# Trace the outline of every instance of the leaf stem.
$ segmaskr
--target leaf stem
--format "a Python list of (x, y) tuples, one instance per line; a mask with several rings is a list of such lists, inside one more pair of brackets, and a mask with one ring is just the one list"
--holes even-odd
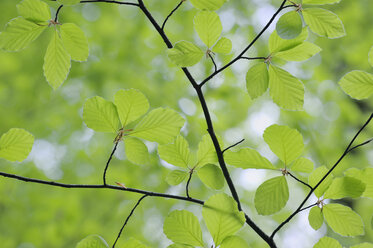
[(161, 29), (164, 30), (166, 24), (169, 19), (183, 3), (183, 2), (187, 0), (181, 0), (179, 3), (170, 13), (165, 19), (162, 25)]
[(106, 176), (109, 165), (116, 150), (119, 142), (115, 142), (114, 148), (113, 149), (110, 155), (108, 160), (107, 161), (103, 174), (103, 184), (106, 185), (107, 185), (106, 180)]
[(224, 155), (224, 151), (225, 152), (230, 149), (240, 144), (246, 140), (244, 139), (241, 140), (230, 146), (224, 149), (222, 152)]
[(122, 5), (126, 5), (137, 6), (138, 8), (138, 4), (129, 2), (114, 1), (108, 0), (83, 0), (79, 2), (82, 3), (112, 3)]
[(60, 5), (57, 10), (55, 16), (54, 22), (57, 23), (58, 21), (58, 16), (60, 12), (61, 8), (62, 10), (63, 5)]
[(217, 66), (212, 55), (210, 54), (212, 53), (208, 53), (208, 55), (210, 58), (214, 66), (214, 70), (216, 73), (217, 69)]
[(307, 183), (299, 179), (292, 174), (288, 171), (287, 170), (287, 174), (291, 176), (292, 178), (308, 187), (312, 190), (312, 186), (311, 186)]
[(187, 198), (191, 198), (189, 194), (189, 185), (191, 181), (194, 170), (192, 169), (189, 173), (189, 177), (186, 184), (186, 194)]

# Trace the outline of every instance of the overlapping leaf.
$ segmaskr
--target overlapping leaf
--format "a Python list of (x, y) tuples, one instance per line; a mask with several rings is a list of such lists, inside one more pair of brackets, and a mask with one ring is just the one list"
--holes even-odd
[(88, 42), (83, 31), (76, 25), (72, 23), (67, 23), (62, 25), (61, 25), (60, 29), (61, 33), (61, 37), (63, 42), (63, 44), (66, 50), (70, 55), (72, 60), (82, 62), (87, 60), (89, 53)]
[(231, 52), (232, 48), (232, 41), (230, 39), (223, 37), (220, 39), (219, 39), (217, 43), (213, 46), (212, 51), (216, 53), (227, 54), (229, 54)]
[(213, 11), (217, 10), (222, 7), (222, 5), (228, 0), (190, 0), (193, 6), (201, 10), (208, 10)]
[(322, 225), (324, 221), (324, 219), (321, 208), (320, 208), (317, 206), (314, 207), (313, 206), (309, 212), (308, 219), (310, 225), (314, 230), (318, 230)]
[(309, 42), (304, 42), (290, 49), (283, 51), (277, 53), (273, 55), (274, 58), (278, 58), (283, 59), (287, 61), (303, 61), (308, 59), (312, 57), (321, 51), (321, 48), (314, 44)]
[(346, 197), (351, 197), (353, 198), (360, 197), (365, 190), (365, 184), (361, 181), (352, 177), (350, 177), (346, 176), (346, 177), (335, 178), (329, 187), (326, 191), (324, 195), (324, 199), (338, 199)]
[(256, 150), (249, 148), (243, 148), (238, 151), (239, 152), (227, 151), (225, 154), (225, 159), (227, 163), (236, 167), (247, 169), (251, 168), (258, 169), (276, 169), (269, 160), (259, 154)]
[(342, 0), (303, 0), (302, 3), (305, 4), (313, 5), (317, 5), (332, 4), (338, 3)]
[(272, 54), (278, 52), (285, 51), (293, 48), (299, 45), (305, 41), (307, 39), (308, 35), (308, 29), (303, 27), (302, 31), (298, 37), (294, 39), (289, 40), (283, 39), (277, 34), (277, 31), (274, 31), (271, 35), (269, 39), (269, 49)]
[(24, 0), (16, 6), (19, 14), (27, 20), (37, 23), (44, 23), (51, 19), (51, 16), (50, 9), (47, 3), (44, 2), (39, 0)]
[(346, 176), (352, 177), (357, 179), (361, 181), (366, 185), (365, 190), (362, 196), (365, 197), (373, 198), (373, 179), (372, 181), (373, 175), (373, 168), (366, 168), (363, 170), (359, 170), (355, 168), (354, 168), (347, 171), (345, 172)]
[(260, 96), (265, 93), (268, 88), (269, 80), (269, 78), (267, 66), (265, 63), (260, 63), (255, 65), (250, 68), (246, 75), (246, 87), (249, 94), (252, 99), (254, 99)]
[(194, 26), (200, 38), (207, 47), (210, 48), (216, 43), (220, 36), (222, 32), (222, 25), (219, 17), (215, 12), (207, 11), (201, 11), (195, 16), (194, 21)]
[(188, 142), (182, 136), (178, 136), (173, 144), (161, 145), (158, 147), (158, 151), (160, 158), (173, 165), (185, 168), (187, 168), (190, 162), (190, 151)]
[(179, 170), (173, 170), (168, 174), (166, 178), (166, 182), (170, 185), (172, 185), (174, 186), (179, 184), (184, 181), (187, 177), (188, 176), (188, 172)]
[(97, 235), (90, 235), (81, 241), (77, 244), (76, 248), (109, 248), (109, 247), (105, 240), (99, 236)]
[(214, 163), (217, 161), (217, 157), (214, 145), (209, 135), (205, 135), (202, 137), (202, 141), (199, 143), (197, 153), (197, 160), (196, 167), (205, 165), (206, 164), (210, 163)]
[(27, 158), (32, 148), (34, 142), (34, 138), (32, 134), (23, 129), (16, 128), (12, 128), (7, 132), (2, 135), (0, 139), (0, 157), (6, 159), (10, 161), (18, 161), (20, 162)]
[(296, 11), (291, 11), (281, 16), (277, 23), (276, 27), (277, 33), (281, 38), (286, 39), (293, 39), (297, 37), (302, 31), (303, 22), (298, 12)]
[(222, 172), (220, 168), (217, 166), (213, 164), (207, 164), (199, 168), (197, 172), (198, 176), (203, 183), (210, 188), (218, 190), (224, 187), (224, 177)]
[(323, 237), (312, 247), (315, 248), (342, 248), (342, 247), (338, 241), (332, 238), (328, 237)]
[(125, 153), (128, 160), (135, 164), (141, 165), (146, 164), (149, 160), (149, 153), (146, 145), (140, 140), (136, 138), (128, 137), (127, 136), (124, 140), (125, 148)]
[(225, 238), (222, 243), (220, 247), (221, 248), (249, 248), (245, 240), (238, 236), (230, 236), (226, 238)]
[(126, 241), (122, 247), (129, 248), (147, 248), (149, 247), (145, 245), (139, 241), (133, 238), (130, 238), (130, 239)]
[(184, 41), (180, 41), (175, 44), (174, 48), (168, 50), (168, 56), (171, 61), (176, 65), (182, 67), (187, 67), (192, 66), (196, 64), (203, 58), (204, 54), (202, 50), (191, 42)]
[(357, 99), (359, 100), (364, 99), (370, 97), (373, 93), (373, 75), (369, 73), (362, 71), (353, 71), (348, 73), (341, 79), (339, 83), (342, 88), (344, 91), (346, 93), (352, 97)]
[[(325, 166), (323, 166), (316, 168), (309, 176), (308, 183), (313, 187), (315, 187), (323, 177), (327, 174), (328, 170)], [(317, 197), (320, 198), (328, 188), (332, 182), (333, 180), (332, 175), (329, 174), (325, 179), (318, 187), (314, 192)]]
[(314, 167), (314, 165), (312, 161), (306, 158), (301, 157), (301, 158), (296, 159), (292, 165), (291, 166), (291, 170), (297, 172), (310, 173), (313, 171)]

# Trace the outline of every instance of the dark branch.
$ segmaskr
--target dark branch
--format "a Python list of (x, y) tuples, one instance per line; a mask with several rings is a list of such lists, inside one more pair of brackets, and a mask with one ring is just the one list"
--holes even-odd
[(84, 1), (80, 1), (80, 3), (112, 3), (122, 5), (127, 5), (136, 6), (138, 7), (139, 5), (135, 3), (127, 2), (116, 1), (104, 0), (82, 0)]
[(57, 23), (58, 19), (58, 15), (59, 15), (61, 8), (62, 10), (63, 5), (60, 5), (57, 10), (55, 16), (54, 22)]
[(186, 194), (187, 198), (190, 198), (189, 191), (189, 185), (194, 171), (192, 169), (189, 173), (189, 177), (186, 184)]
[(212, 53), (208, 53), (208, 55), (210, 58), (214, 66), (214, 70), (216, 73), (217, 69), (217, 66), (212, 55), (210, 54)]
[(307, 183), (299, 179), (293, 175), (289, 172), (286, 173), (289, 175), (297, 181), (303, 184), (308, 187), (312, 190), (312, 186), (311, 186)]
[(264, 57), (247, 57), (243, 56), (239, 59), (253, 60), (262, 60), (260, 59), (265, 60), (268, 58)]
[(126, 219), (118, 234), (116, 239), (112, 247), (113, 248), (115, 248), (115, 246), (121, 235), (125, 226), (126, 226), (129, 220), (133, 214), (136, 209), (144, 198), (145, 198), (149, 195), (143, 195), (137, 202)]
[(373, 142), (373, 139), (370, 139), (364, 142), (349, 149), (348, 152), (350, 152), (357, 148), (358, 148), (367, 144), (371, 142), (372, 140)]
[(242, 141), (243, 143), (245, 139), (243, 139), (234, 144), (224, 149), (222, 152), (223, 153), (232, 148), (242, 143)]
[(169, 19), (183, 3), (185, 0), (181, 0), (179, 3), (171, 12), (166, 18), (163, 23), (161, 29), (164, 30), (166, 24)]
[(109, 165), (116, 150), (118, 145), (118, 141), (117, 143), (116, 141), (113, 149), (107, 162), (103, 173), (103, 184), (106, 185), (107, 185), (106, 180), (106, 175)]
[(314, 203), (316, 204), (313, 204), (309, 206), (303, 208), (298, 211), (301, 212), (308, 209), (318, 205), (318, 203)]

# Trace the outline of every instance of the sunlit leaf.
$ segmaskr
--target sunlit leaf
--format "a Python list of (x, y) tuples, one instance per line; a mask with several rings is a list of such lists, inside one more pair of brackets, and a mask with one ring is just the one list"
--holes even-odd
[(315, 248), (342, 248), (342, 247), (338, 241), (332, 238), (328, 237), (323, 237), (312, 247)]
[(283, 39), (277, 34), (277, 31), (275, 31), (270, 35), (269, 42), (269, 49), (271, 53), (274, 53), (283, 51), (291, 49), (299, 45), (305, 41), (307, 39), (308, 35), (308, 30), (305, 26), (305, 28), (303, 28), (301, 33), (297, 38), (289, 40)]
[[(325, 166), (323, 166), (316, 168), (309, 176), (308, 183), (309, 181), (310, 186), (315, 187), (323, 177), (327, 174), (328, 170)], [(332, 182), (333, 180), (332, 176), (330, 173), (325, 179), (318, 187), (314, 192), (317, 197), (320, 198), (328, 188)]]
[(368, 60), (371, 66), (373, 67), (373, 47), (372, 47), (369, 52)]
[(373, 168), (366, 168), (363, 170), (359, 170), (355, 168), (354, 168), (345, 172), (345, 175), (351, 177), (355, 178), (362, 181), (365, 185), (366, 185), (365, 190), (362, 196), (365, 197), (373, 198), (373, 179), (372, 181), (373, 175)]
[(133, 238), (131, 238), (125, 242), (122, 247), (129, 248), (147, 248), (149, 247), (145, 245), (139, 241)]
[(260, 153), (255, 150), (250, 148), (243, 148), (236, 152), (230, 151), (226, 151), (225, 155), (225, 159), (227, 163), (233, 166), (245, 169), (253, 168), (256, 169), (276, 169), (269, 160), (259, 154)]
[(190, 1), (194, 7), (195, 7), (202, 10), (210, 10), (212, 11), (217, 10), (222, 7), (222, 5), (228, 0), (190, 0)]
[(231, 52), (232, 48), (232, 41), (230, 39), (223, 37), (222, 38), (218, 40), (218, 41), (212, 49), (213, 52), (218, 53), (225, 54), (229, 54)]
[(317, 54), (321, 51), (321, 48), (314, 44), (309, 42), (304, 42), (299, 45), (292, 48), (291, 49), (280, 52), (274, 54), (273, 57), (280, 58), (287, 61), (302, 61), (307, 60)]
[(352, 248), (373, 248), (373, 243), (362, 243), (360, 244), (349, 247)]
[(194, 19), (194, 26), (200, 38), (207, 47), (210, 48), (216, 43), (220, 36), (222, 32), (222, 25), (219, 16), (214, 12), (206, 11), (202, 11), (198, 13), (197, 14)]
[(178, 66), (183, 67), (187, 67), (192, 66), (196, 64), (203, 58), (204, 54), (204, 52), (198, 47), (192, 43), (185, 41), (181, 41), (177, 43), (176, 43), (174, 47), (174, 48), (168, 50), (168, 56), (173, 63)]
[(303, 4), (318, 5), (331, 4), (338, 3), (342, 0), (303, 0), (302, 2)]
[(63, 5), (75, 5), (81, 2), (79, 1), (81, 0), (57, 0), (57, 2)]
[(335, 178), (329, 187), (326, 191), (324, 195), (324, 199), (338, 199), (346, 197), (351, 197), (353, 198), (360, 197), (365, 190), (365, 184), (361, 181), (352, 177), (338, 177), (340, 178)]
[(187, 177), (189, 173), (185, 171), (177, 170), (173, 170), (168, 174), (166, 178), (166, 182), (170, 185), (174, 186), (179, 184), (184, 181)]
[(49, 21), (51, 18), (51, 13), (48, 4), (40, 0), (24, 0), (18, 4), (17, 7), (18, 12), (21, 16), (30, 21), (37, 23), (41, 23)]
[(166, 248), (192, 248), (192, 246), (180, 244), (173, 244), (171, 245), (170, 245)]
[(278, 21), (276, 25), (276, 29), (277, 33), (281, 38), (286, 39), (293, 39), (297, 37), (302, 31), (303, 22), (298, 12), (296, 11), (290, 11), (281, 16)]
[(341, 79), (339, 83), (342, 88), (344, 91), (346, 93), (352, 97), (359, 100), (364, 99), (370, 97), (373, 93), (373, 75), (369, 73), (362, 71), (353, 71), (348, 73)]
[(82, 62), (87, 60), (89, 53), (88, 42), (83, 31), (76, 25), (72, 23), (68, 23), (61, 25), (61, 36), (63, 43), (64, 46), (66, 50), (70, 55), (72, 60), (78, 61)]
[(217, 166), (213, 164), (207, 164), (199, 168), (197, 172), (198, 176), (203, 183), (209, 188), (218, 190), (224, 187), (224, 177), (222, 172), (220, 168)]
[(158, 151), (160, 158), (173, 165), (185, 168), (187, 168), (190, 162), (190, 151), (188, 142), (186, 141), (184, 137), (180, 136), (178, 136), (173, 144), (161, 145), (158, 146)]
[(312, 161), (306, 158), (301, 157), (301, 158), (296, 159), (292, 165), (291, 166), (291, 170), (293, 171), (306, 173), (310, 173), (313, 171), (314, 167), (314, 165)]
[(6, 159), (10, 161), (18, 161), (20, 162), (27, 158), (32, 148), (34, 142), (34, 138), (32, 134), (23, 129), (16, 128), (12, 128), (7, 132), (2, 135), (0, 139), (0, 157)]
[(263, 94), (267, 91), (269, 82), (269, 78), (267, 66), (265, 63), (260, 63), (255, 65), (250, 68), (246, 75), (246, 87), (251, 99), (255, 99)]
[(249, 247), (245, 240), (238, 236), (230, 236), (226, 238), (225, 238), (220, 246), (220, 248), (249, 248)]
[(217, 162), (217, 157), (214, 145), (209, 135), (205, 135), (202, 137), (202, 141), (199, 143), (197, 153), (197, 160), (196, 167), (199, 166), (201, 166), (209, 163), (213, 163)]
[(125, 153), (128, 160), (135, 164), (141, 165), (146, 164), (149, 160), (149, 153), (147, 147), (141, 140), (134, 138), (130, 137), (126, 137), (124, 140), (125, 148)]
[(109, 247), (105, 240), (99, 236), (97, 235), (90, 235), (81, 241), (77, 244), (76, 248), (109, 248)]
[(324, 221), (324, 219), (321, 208), (320, 208), (317, 206), (313, 207), (312, 207), (309, 212), (308, 219), (310, 226), (315, 230), (316, 230), (320, 229)]

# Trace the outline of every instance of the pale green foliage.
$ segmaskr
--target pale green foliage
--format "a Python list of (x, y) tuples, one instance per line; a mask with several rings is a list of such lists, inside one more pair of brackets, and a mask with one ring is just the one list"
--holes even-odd
[(338, 3), (342, 0), (303, 0), (302, 3), (304, 4), (317, 5), (332, 4)]
[(323, 214), (326, 221), (328, 225), (332, 228), (334, 232), (344, 236), (355, 236), (364, 234), (364, 225), (360, 216), (348, 207), (338, 204), (328, 204), (323, 207)]
[(221, 248), (249, 248), (245, 240), (238, 236), (230, 236), (226, 238), (225, 238), (222, 243), (220, 247)]
[(317, 206), (313, 207), (312, 207), (309, 212), (308, 219), (310, 225), (314, 230), (318, 230), (322, 225), (324, 221), (324, 219), (321, 208), (320, 208)]
[(180, 136), (179, 136), (175, 139), (174, 143), (165, 145), (159, 145), (158, 147), (158, 151), (160, 158), (173, 165), (178, 166), (183, 168), (187, 168), (190, 162), (190, 151), (188, 142), (186, 141), (184, 137)]
[(203, 247), (204, 246), (202, 238), (202, 232), (199, 223), (198, 219), (192, 213), (185, 210), (176, 210), (171, 212), (165, 220), (163, 228), (164, 232), (169, 239), (176, 243), (182, 244), (186, 245), (199, 246)]
[(256, 169), (272, 169), (272, 170), (276, 169), (269, 160), (259, 154), (260, 153), (255, 150), (250, 148), (243, 148), (238, 151), (239, 152), (227, 151), (225, 154), (225, 159), (227, 163), (233, 166), (245, 169), (253, 168)]
[(338, 38), (342, 37), (346, 35), (345, 30), (343, 24), (336, 14), (330, 11), (324, 9), (318, 8), (308, 8), (301, 10), (305, 21), (313, 33), (314, 33), (320, 36), (326, 37), (331, 39), (334, 38)]
[(293, 39), (297, 37), (302, 31), (302, 27), (303, 25), (302, 20), (298, 12), (296, 11), (291, 11), (281, 16), (276, 25), (277, 34), (282, 38), (285, 39)]
[(218, 53), (225, 54), (229, 54), (231, 52), (232, 48), (232, 41), (230, 39), (223, 37), (218, 40), (218, 41), (212, 49), (213, 52)]
[(98, 132), (107, 132), (114, 133), (118, 131), (119, 125), (119, 119), (115, 105), (111, 102), (106, 100), (99, 96), (95, 96), (86, 100), (83, 110), (83, 119), (86, 125), (90, 128)]
[(144, 94), (138, 90), (134, 89), (130, 89), (128, 90), (120, 90), (115, 94), (115, 98), (114, 102), (117, 108), (118, 114), (123, 128), (127, 125), (136, 120), (147, 112), (149, 108), (149, 104), (148, 100)]
[(212, 11), (217, 10), (222, 7), (222, 5), (228, 0), (190, 0), (190, 1), (194, 7), (195, 7), (202, 10), (210, 10)]
[(295, 129), (292, 129), (286, 126), (274, 125), (268, 127), (264, 132), (263, 137), (265, 141), (269, 146), (273, 153), (274, 153), (287, 165), (294, 161), (298, 157), (300, 156), (304, 148), (302, 135)]
[(287, 182), (285, 176), (277, 176), (279, 177), (272, 178), (266, 181), (260, 185), (256, 191), (254, 200), (256, 211), (257, 209), (258, 214), (263, 215), (270, 215), (275, 213), (279, 211), (284, 208), (289, 198), (289, 191)]
[(130, 238), (130, 239), (126, 241), (122, 247), (127, 248), (147, 248), (149, 247), (145, 245), (139, 241), (133, 238)]
[(21, 50), (25, 48), (33, 41), (45, 30), (46, 26), (41, 26), (36, 24), (21, 17), (16, 18), (11, 20), (6, 26), (4, 31), (0, 33), (0, 48), (6, 51), (17, 51)]
[(191, 42), (184, 41), (180, 41), (175, 44), (174, 48), (170, 49), (167, 51), (169, 59), (176, 65), (182, 67), (187, 67), (195, 65), (197, 63), (203, 58), (204, 54), (202, 50)]
[(210, 48), (216, 43), (220, 36), (222, 32), (222, 25), (219, 17), (215, 12), (207, 11), (202, 11), (198, 13), (197, 14), (194, 19), (194, 26), (200, 38), (207, 47)]
[(334, 239), (329, 237), (323, 237), (312, 247), (315, 248), (342, 248), (342, 247), (337, 240)]
[(49, 20), (51, 19), (51, 15), (49, 6), (45, 2), (38, 0), (23, 0), (22, 2), (17, 5), (17, 7), (18, 13), (26, 19), (33, 22), (38, 23), (44, 23)]
[(352, 168), (345, 172), (345, 175), (351, 177), (355, 178), (361, 181), (366, 185), (365, 190), (362, 196), (365, 197), (373, 198), (373, 179), (372, 181), (373, 175), (373, 168), (365, 168), (364, 170), (360, 170), (355, 168)]
[(352, 248), (373, 248), (373, 244), (371, 243), (363, 243), (361, 244), (356, 245), (349, 247)]
[(79, 3), (81, 1), (79, 0), (57, 0), (58, 2), (59, 3), (63, 5), (74, 5)]
[(282, 51), (274, 54), (273, 57), (275, 58), (279, 58), (288, 61), (304, 61), (312, 57), (317, 54), (321, 51), (321, 48), (314, 44), (309, 42), (304, 42), (288, 50)]
[[(309, 184), (313, 187), (327, 174), (328, 170), (325, 166), (321, 166), (321, 167), (316, 168), (309, 176), (308, 180)], [(332, 183), (333, 179), (331, 175), (328, 175), (326, 178), (318, 187), (314, 192), (314, 193), (318, 198), (321, 197), (330, 185)]]
[(125, 138), (124, 137), (125, 153), (128, 160), (135, 164), (141, 165), (146, 164), (149, 160), (149, 153), (146, 145), (140, 140), (136, 138), (129, 137)]
[(369, 52), (368, 59), (369, 63), (373, 68), (373, 47), (372, 47)]
[(166, 182), (170, 185), (174, 186), (179, 184), (185, 180), (188, 174), (188, 172), (179, 170), (172, 170), (166, 177)]
[(198, 146), (197, 155), (197, 162), (195, 166), (195, 167), (202, 166), (209, 163), (213, 163), (217, 161), (217, 157), (213, 142), (212, 141), (210, 136), (208, 135), (204, 135), (202, 138), (202, 139)]
[(329, 187), (326, 191), (324, 195), (324, 199), (338, 199), (346, 197), (351, 197), (353, 198), (360, 197), (365, 190), (365, 184), (361, 181), (352, 177), (343, 177), (335, 178)]
[(373, 75), (369, 73), (362, 71), (353, 71), (348, 73), (341, 79), (339, 83), (342, 88), (344, 91), (346, 93), (352, 97), (357, 99), (359, 100), (364, 99), (370, 97), (373, 93)]
[(297, 38), (289, 40), (283, 39), (278, 35), (276, 31), (273, 32), (270, 36), (268, 43), (270, 52), (273, 53), (284, 51), (291, 49), (299, 45), (305, 41), (308, 37), (308, 30), (305, 26), (305, 28), (303, 28), (301, 33)]
[(10, 161), (18, 161), (20, 162), (26, 159), (32, 148), (34, 142), (34, 138), (32, 134), (23, 129), (16, 128), (12, 128), (7, 132), (2, 135), (0, 139), (0, 158), (6, 159)]
[(81, 241), (77, 244), (76, 248), (109, 248), (109, 247), (105, 240), (99, 236), (97, 235), (90, 235)]
[(291, 166), (291, 170), (297, 172), (310, 173), (313, 171), (314, 167), (314, 165), (312, 161), (306, 158), (301, 157), (301, 158), (296, 159), (292, 165)]
[(207, 164), (198, 169), (197, 174), (201, 181), (209, 188), (218, 190), (223, 188), (224, 184), (224, 177), (220, 168), (217, 166), (213, 164)]
[(232, 197), (222, 193), (211, 196), (206, 202), (203, 207), (202, 212), (203, 218), (209, 231), (213, 238), (215, 246), (219, 246), (225, 238), (236, 233), (243, 225), (245, 221), (244, 213), (237, 210), (237, 204)]
[(60, 28), (62, 41), (65, 48), (67, 52), (71, 55), (71, 59), (77, 61), (82, 62), (87, 60), (89, 53), (88, 42), (83, 31), (76, 25), (72, 23), (65, 23), (67, 24), (63, 24)]
[(173, 244), (167, 247), (168, 248), (190, 248), (193, 246), (178, 244)]
[(274, 102), (281, 107), (285, 109), (292, 110), (302, 110), (304, 101), (304, 87), (301, 81), (286, 71), (280, 68), (270, 64), (269, 69), (269, 80), (270, 94)]
[(254, 99), (260, 96), (266, 92), (268, 87), (269, 82), (269, 78), (267, 66), (265, 63), (260, 63), (251, 67), (248, 71), (246, 75), (246, 87), (251, 99)]

